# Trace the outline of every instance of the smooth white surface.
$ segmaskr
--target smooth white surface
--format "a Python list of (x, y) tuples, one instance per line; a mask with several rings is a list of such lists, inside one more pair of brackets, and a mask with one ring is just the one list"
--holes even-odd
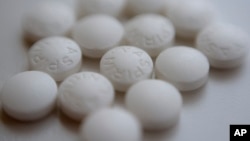
[(82, 19), (74, 26), (72, 34), (73, 38), (80, 46), (82, 50), (83, 55), (84, 55), (91, 58), (101, 58), (108, 50), (113, 48), (119, 45), (123, 37), (124, 31), (123, 25), (116, 19), (114, 17), (102, 14), (96, 14), (98, 15), (93, 15), (87, 16)]
[(32, 41), (36, 41), (43, 38), (51, 36), (55, 36), (66, 35), (71, 29), (74, 24), (75, 24), (76, 16), (73, 9), (69, 6), (63, 3), (59, 2), (45, 2), (34, 7), (24, 16), (23, 21), (23, 29), (26, 34), (27, 38), (28, 38)]
[[(242, 67), (233, 70), (223, 71), (212, 69), (210, 75), (207, 85), (203, 88), (193, 92), (183, 93), (183, 106), (182, 115), (179, 124), (174, 128), (165, 132), (157, 133), (148, 132), (145, 134), (144, 141), (225, 141), (229, 141), (229, 124), (250, 124), (250, 114), (249, 110), (250, 88), (250, 57), (248, 57), (246, 62)], [(31, 7), (39, 2), (39, 0), (0, 0), (0, 16), (1, 20), (0, 29), (0, 39), (1, 45), (0, 50), (0, 87), (6, 79), (19, 72), (27, 69), (27, 48), (22, 39), (21, 30), (21, 23), (22, 15)], [(3, 115), (1, 116), (0, 125), (0, 141), (43, 141), (47, 140), (60, 141), (79, 141), (78, 128), (79, 130), (79, 124), (71, 121), (63, 116), (56, 114), (52, 114), (52, 115), (36, 123), (21, 123), (10, 119)], [(241, 27), (249, 33), (250, 33), (250, 19), (248, 14), (250, 7), (250, 0), (211, 0), (219, 9), (224, 20), (228, 21)], [(94, 60), (85, 59), (85, 65), (83, 69), (84, 70), (98, 71), (99, 65), (98, 61)], [(119, 103), (124, 96), (118, 94), (117, 100)], [(70, 4), (72, 0), (63, 0)]]
[(191, 47), (185, 46), (176, 46), (169, 48), (160, 53), (160, 55), (156, 58), (155, 65), (155, 70), (156, 78), (160, 79), (165, 80), (171, 83), (181, 91), (189, 91), (197, 89), (204, 85), (207, 81), (207, 80), (209, 73), (209, 68), (210, 68), (208, 59), (207, 58), (203, 53), (198, 50)]
[(126, 94), (125, 100), (126, 108), (137, 116), (137, 117), (141, 122), (144, 128), (150, 130), (161, 130), (166, 129), (176, 124), (179, 119), (180, 114), (181, 116), (182, 102), (182, 98), (180, 92), (171, 84), (161, 80), (143, 80), (130, 87)]
[(250, 36), (243, 30), (241, 28), (231, 24), (225, 23), (215, 23), (211, 25), (210, 25), (203, 30), (198, 36), (196, 40), (196, 47), (208, 57), (211, 66), (215, 67), (216, 68), (232, 68), (240, 66), (245, 60), (247, 55), (248, 55), (250, 47)]
[(59, 106), (64, 113), (68, 116), (76, 120), (82, 120), (84, 116), (85, 116), (99, 109), (111, 106), (114, 100), (114, 90), (113, 86), (109, 80), (101, 74), (93, 72), (82, 72), (80, 73), (74, 74), (69, 77), (61, 83), (58, 93), (59, 94), (58, 103), (59, 101)]
[(41, 118), (45, 116), (50, 113), (55, 106), (56, 102), (57, 94), (57, 87), (56, 83), (52, 77), (47, 74), (43, 72), (35, 71), (27, 71), (25, 72), (19, 73), (10, 78), (4, 85), (2, 89), (1, 98), (3, 106), (4, 111), (13, 118), (24, 121), (36, 120)]
[(101, 58), (100, 65), (100, 72), (108, 78), (112, 83), (117, 91), (125, 92), (130, 86), (139, 81), (142, 80), (151, 78), (153, 73), (153, 64), (152, 60), (148, 54), (144, 51), (142, 49), (131, 46), (120, 46), (110, 50)]
[(112, 109), (102, 109), (92, 114), (88, 117), (86, 118), (85, 122), (82, 122), (80, 133), (83, 139), (83, 141), (141, 141), (142, 137), (142, 131), (141, 126), (138, 120), (129, 112), (125, 110), (116, 108)]
[(173, 7), (168, 8), (166, 14), (172, 22), (175, 27), (177, 36), (179, 37), (191, 39), (195, 38), (198, 33), (215, 19), (215, 13), (216, 13), (213, 6), (209, 1), (210, 0), (177, 0), (177, 2), (173, 4), (170, 5)]
[(67, 77), (72, 74), (78, 72), (82, 66), (82, 55), (81, 50), (78, 44), (74, 41), (70, 39), (65, 37), (53, 36), (54, 37), (49, 37), (42, 39), (37, 42), (30, 48), (29, 53), (29, 57), (30, 67), (31, 69), (45, 72), (52, 76), (56, 81), (62, 81)]
[(169, 19), (163, 16), (158, 15), (154, 14), (142, 14), (144, 15), (139, 15), (131, 19), (126, 23), (125, 28), (125, 34), (124, 38), (127, 44), (138, 47), (144, 50), (152, 57), (157, 57), (161, 51), (171, 46), (174, 41), (175, 35), (175, 31), (174, 27)]

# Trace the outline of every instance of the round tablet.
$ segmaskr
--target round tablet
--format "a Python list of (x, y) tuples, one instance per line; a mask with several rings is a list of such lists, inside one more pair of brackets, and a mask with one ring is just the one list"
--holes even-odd
[(99, 14), (104, 14), (112, 16), (117, 17), (122, 14), (123, 11), (126, 5), (126, 1), (124, 0), (81, 0), (79, 1), (80, 9), (80, 16), (84, 15)]
[(192, 39), (195, 38), (200, 31), (214, 20), (215, 16), (215, 11), (212, 5), (212, 4), (205, 0), (178, 0), (180, 1), (176, 2), (169, 7), (166, 14), (172, 22), (175, 27), (177, 36), (184, 38)]
[(92, 112), (102, 108), (107, 107), (111, 105), (114, 99), (114, 90), (113, 86), (109, 80), (105, 77), (100, 74), (93, 72), (80, 72), (82, 73), (75, 74), (69, 77), (65, 80), (63, 82), (60, 86), (59, 89), (59, 103), (61, 107), (63, 112), (68, 116), (76, 120), (80, 120), (86, 115)]
[(128, 0), (128, 4), (129, 10), (130, 11), (134, 14), (153, 13), (158, 13), (162, 12), (162, 11), (164, 7), (165, 0)]
[(178, 90), (172, 85), (168, 83), (161, 80), (143, 80), (145, 81), (141, 81), (130, 87), (126, 94), (125, 103), (125, 104), (128, 109), (129, 110), (136, 115), (141, 122), (145, 129), (150, 130), (160, 130), (165, 129), (173, 125), (178, 121), (180, 114), (180, 113), (182, 106), (182, 98)]
[(29, 58), (32, 70), (37, 70), (45, 72), (49, 74), (57, 81), (61, 81), (65, 79), (68, 76), (74, 73), (78, 72), (81, 67), (82, 63), (82, 56), (80, 48), (73, 40), (63, 37), (50, 37), (43, 39), (34, 44), (29, 51)]
[(202, 86), (206, 83), (209, 71), (209, 64), (208, 60), (205, 55), (204, 55), (199, 51), (193, 48), (184, 46), (180, 46), (176, 47), (170, 48), (164, 51), (157, 57), (156, 62), (156, 76), (157, 78), (165, 80), (171, 83), (175, 86), (180, 90), (183, 91), (187, 91), (194, 90)]
[(153, 70), (153, 64), (152, 60), (148, 54), (144, 51), (141, 49), (135, 47), (129, 46), (121, 46), (110, 50), (102, 57), (100, 64), (100, 72), (106, 76), (113, 84), (116, 90), (121, 91), (126, 91), (130, 86), (138, 81), (145, 79), (151, 78)]
[(34, 42), (42, 38), (44, 38), (50, 36), (56, 36), (63, 35), (67, 34), (74, 24), (76, 19), (75, 14), (73, 9), (62, 3), (56, 2), (46, 2), (34, 7), (33, 9), (26, 14), (23, 21), (23, 25), (24, 31), (27, 36), (28, 39)]
[(145, 15), (141, 15), (137, 16), (131, 20), (126, 24), (125, 30), (126, 32), (124, 37), (128, 44), (134, 46), (139, 47), (147, 52), (151, 57), (155, 57), (158, 56), (161, 51), (172, 45), (175, 36), (175, 32), (174, 28), (172, 24), (168, 19), (164, 17), (159, 15), (149, 14), (143, 14)]
[(119, 45), (123, 37), (124, 31), (124, 29), (120, 22), (114, 18), (110, 16), (106, 15), (93, 15), (84, 18), (74, 27), (73, 34), (73, 38), (81, 47), (83, 54), (84, 55), (91, 58), (101, 58), (104, 53), (110, 49), (115, 47), (115, 46)]
[(247, 55), (249, 51), (250, 43), (250, 38), (248, 34), (244, 31), (238, 27), (235, 26), (230, 24), (220, 23), (214, 23), (206, 28), (198, 35), (196, 43), (197, 48), (205, 54), (208, 58), (212, 67), (219, 68), (231, 68), (236, 67), (241, 65), (246, 58)]
[(41, 118), (47, 115), (54, 108), (56, 100), (57, 94), (57, 85), (53, 79), (47, 74), (42, 72), (36, 71), (26, 71), (28, 72), (23, 72), (16, 75), (9, 79), (4, 85), (2, 89), (2, 94), (1, 96), (3, 109), (8, 115), (16, 119), (24, 121), (36, 120)]
[(137, 119), (130, 113), (124, 110), (115, 108), (117, 109), (103, 109), (94, 113), (89, 116), (83, 124), (82, 124), (80, 133), (84, 141), (136, 141), (141, 141), (142, 139), (142, 132), (141, 127)]

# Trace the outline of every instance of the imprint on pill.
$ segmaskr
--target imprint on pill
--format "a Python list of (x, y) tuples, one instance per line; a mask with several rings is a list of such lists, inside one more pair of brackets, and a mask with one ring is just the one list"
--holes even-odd
[[(113, 56), (111, 55), (115, 53), (110, 53), (111, 56), (107, 57), (109, 58), (104, 57), (103, 60), (103, 67), (108, 70), (111, 72), (109, 73), (113, 73), (113, 76), (112, 76), (116, 81), (123, 80), (134, 80), (138, 79), (145, 74), (144, 69), (144, 67), (150, 67), (150, 65), (152, 65), (149, 61), (144, 59), (144, 52), (140, 51), (135, 51), (130, 49), (132, 48), (122, 48), (118, 51), (122, 51), (124, 53), (128, 53), (128, 54), (131, 58), (135, 57), (136, 59), (134, 60), (139, 60), (139, 63), (136, 63), (136, 66), (133, 67), (136, 69), (131, 70), (127, 70), (120, 67), (118, 67), (124, 65), (122, 64), (116, 64), (115, 60), (116, 60), (115, 56)], [(120, 62), (123, 63), (127, 63), (125, 62)]]
[(125, 27), (125, 31), (126, 31), (124, 39), (128, 42), (129, 45), (136, 46), (146, 51), (151, 57), (155, 57), (163, 50), (168, 47), (174, 42), (175, 30), (171, 22), (165, 17), (154, 14), (144, 14), (135, 17), (129, 21), (128, 22)]
[(131, 46), (120, 46), (108, 51), (102, 58), (100, 64), (100, 72), (110, 79), (114, 86), (116, 90), (122, 91), (126, 91), (127, 88), (134, 83), (140, 80), (151, 78), (153, 71), (153, 64), (152, 60), (148, 54), (146, 52), (139, 48)]
[(43, 71), (51, 75), (57, 81), (61, 81), (65, 78), (71, 74), (76, 72), (80, 69), (81, 65), (82, 58), (80, 57), (82, 56), (80, 48), (74, 41), (68, 38), (64, 37), (54, 36), (56, 37), (49, 37), (41, 40), (36, 43), (30, 48), (29, 53), (29, 57), (31, 65), (31, 68), (35, 70)]
[(114, 89), (112, 85), (107, 78), (100, 74), (92, 72), (82, 72), (72, 75), (65, 80), (63, 82), (60, 86), (59, 89), (59, 103), (61, 106), (62, 111), (67, 115), (72, 118), (78, 120), (82, 119), (83, 117), (84, 116), (101, 108), (109, 106), (113, 101), (114, 97)]

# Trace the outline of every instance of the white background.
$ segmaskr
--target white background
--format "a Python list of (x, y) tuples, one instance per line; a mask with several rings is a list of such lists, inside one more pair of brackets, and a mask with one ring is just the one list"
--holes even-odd
[[(170, 130), (161, 132), (146, 132), (144, 141), (229, 141), (229, 124), (250, 124), (250, 65), (250, 56), (247, 61), (241, 68), (227, 71), (222, 71), (211, 69), (209, 81), (205, 87), (196, 91), (187, 93), (183, 93), (184, 104), (181, 118), (178, 125)], [(22, 39), (21, 24), (22, 15), (35, 4), (40, 0), (0, 0), (0, 88), (6, 79), (15, 74), (28, 68), (26, 54), (28, 47)], [(63, 116), (57, 112), (55, 112), (46, 118), (33, 123), (22, 123), (11, 119), (5, 116), (0, 114), (0, 141), (79, 141), (78, 130), (79, 124)], [(250, 34), (250, 0), (212, 0), (220, 12), (223, 19), (224, 20), (240, 26)], [(85, 70), (94, 70), (98, 69), (98, 61), (90, 60), (85, 60)], [(119, 95), (116, 99), (122, 101), (123, 95)]]

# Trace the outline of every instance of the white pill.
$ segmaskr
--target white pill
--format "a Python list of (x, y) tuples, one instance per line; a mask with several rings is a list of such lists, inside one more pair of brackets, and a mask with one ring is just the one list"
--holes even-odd
[(66, 35), (70, 30), (74, 24), (76, 19), (75, 15), (74, 10), (67, 6), (67, 5), (57, 2), (47, 2), (34, 7), (30, 12), (26, 14), (23, 21), (23, 25), (24, 31), (29, 39), (32, 41), (36, 41), (42, 38), (48, 37), (49, 36), (53, 36)]
[(114, 99), (114, 90), (113, 86), (109, 80), (107, 78), (100, 74), (92, 72), (80, 72), (82, 73), (75, 74), (69, 77), (65, 80), (63, 82), (60, 86), (59, 89), (59, 103), (63, 112), (68, 116), (76, 120), (80, 120), (85, 116), (90, 113), (102, 108), (107, 107), (111, 105)]
[(172, 45), (175, 35), (175, 31), (173, 26), (171, 22), (166, 18), (162, 16), (153, 14), (143, 14), (145, 15), (141, 15), (137, 16), (131, 20), (126, 24), (125, 30), (126, 32), (124, 37), (127, 43), (130, 45), (138, 47), (146, 51), (151, 57), (155, 57), (158, 56), (161, 51)]
[(211, 66), (217, 68), (231, 68), (239, 66), (244, 62), (249, 51), (250, 43), (250, 38), (248, 34), (244, 31), (238, 27), (235, 26), (230, 24), (220, 23), (214, 23), (206, 28), (198, 35), (196, 43), (197, 48), (205, 54), (208, 58)]
[(164, 51), (157, 57), (156, 62), (156, 74), (157, 78), (165, 80), (171, 83), (175, 86), (180, 90), (183, 91), (187, 91), (194, 90), (201, 87), (202, 86), (206, 83), (209, 71), (209, 64), (208, 60), (205, 55), (204, 55), (199, 51), (193, 48), (189, 47), (182, 46), (178, 46), (178, 47), (169, 48)]
[(114, 47), (118, 45), (119, 45), (123, 37), (124, 31), (124, 29), (120, 22), (114, 18), (110, 16), (106, 15), (93, 15), (84, 18), (76, 25), (73, 31), (73, 37), (76, 42), (81, 46), (82, 51), (85, 56), (92, 58), (101, 58), (105, 52)]
[(74, 73), (78, 72), (81, 67), (82, 63), (82, 56), (80, 48), (73, 40), (63, 37), (49, 37), (39, 41), (32, 46), (29, 52), (29, 58), (32, 70), (37, 70), (45, 72), (49, 74), (57, 81), (61, 81), (65, 79), (68, 76)]
[(167, 15), (174, 25), (175, 27), (177, 36), (184, 38), (192, 39), (195, 38), (200, 31), (209, 24), (215, 19), (215, 11), (212, 5), (212, 4), (205, 0), (177, 0), (179, 1), (171, 5), (167, 11)]
[(79, 1), (80, 13), (81, 11), (80, 16), (86, 15), (97, 14), (104, 14), (112, 16), (117, 17), (122, 14), (126, 5), (126, 0), (81, 0)]
[(162, 12), (163, 8), (164, 8), (165, 0), (128, 0), (128, 6), (129, 11), (130, 11), (134, 14), (153, 13), (158, 13)]
[(176, 124), (179, 118), (181, 109), (182, 107), (182, 98), (178, 90), (172, 85), (168, 83), (161, 80), (145, 80), (137, 83), (131, 87), (129, 89), (126, 94), (125, 102), (126, 106), (130, 111), (136, 115), (141, 122), (144, 128), (148, 130), (160, 130), (168, 128)]
[(47, 74), (43, 72), (35, 71), (26, 71), (28, 72), (23, 72), (16, 75), (11, 78), (7, 81), (3, 87), (1, 96), (3, 109), (8, 115), (16, 119), (24, 121), (36, 120), (41, 118), (47, 115), (54, 108), (56, 100), (57, 94), (57, 85), (53, 79)]
[(142, 139), (142, 133), (141, 126), (137, 119), (130, 113), (124, 110), (115, 108), (116, 109), (103, 109), (94, 113), (88, 117), (81, 127), (81, 135), (84, 141), (141, 141)]
[(106, 76), (113, 84), (116, 90), (121, 91), (125, 91), (132, 85), (138, 81), (150, 78), (152, 77), (153, 68), (153, 64), (152, 60), (148, 54), (144, 51), (141, 49), (135, 47), (129, 46), (121, 46), (110, 50), (102, 57), (100, 64), (100, 72)]

